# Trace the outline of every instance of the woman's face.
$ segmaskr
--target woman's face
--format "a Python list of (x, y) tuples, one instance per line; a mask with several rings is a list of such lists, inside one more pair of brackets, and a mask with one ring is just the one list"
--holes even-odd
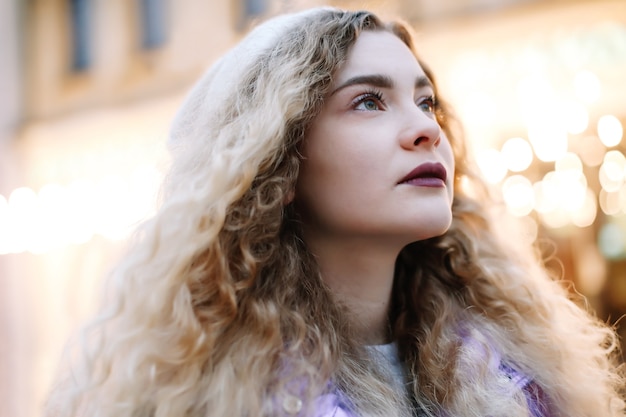
[(345, 63), (335, 75), (333, 85), (321, 112), (313, 122), (302, 148), (303, 159), (295, 196), (307, 233), (320, 238), (367, 238), (396, 240), (402, 245), (443, 234), (451, 223), (451, 206), (453, 195), (454, 159), (450, 144), (437, 122), (434, 114), (433, 87), (410, 49), (393, 33), (365, 31), (356, 40)]

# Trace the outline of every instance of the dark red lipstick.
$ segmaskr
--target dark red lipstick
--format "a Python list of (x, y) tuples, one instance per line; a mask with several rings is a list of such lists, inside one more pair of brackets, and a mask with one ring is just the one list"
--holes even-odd
[(444, 187), (446, 182), (447, 174), (445, 167), (440, 163), (434, 163), (428, 162), (420, 165), (414, 169), (401, 179), (398, 184), (407, 184), (416, 186), (431, 187)]

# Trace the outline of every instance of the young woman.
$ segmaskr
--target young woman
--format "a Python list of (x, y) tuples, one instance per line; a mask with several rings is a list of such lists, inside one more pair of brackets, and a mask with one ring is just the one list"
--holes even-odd
[(276, 18), (258, 27), (208, 71), (180, 111), (171, 136), (172, 164), (158, 215), (141, 229), (137, 242), (114, 275), (114, 292), (100, 318), (89, 327), (80, 360), (50, 399), (50, 415), (115, 417), (286, 416), (624, 416), (623, 381), (612, 361), (618, 345), (614, 333), (571, 301), (565, 288), (548, 277), (537, 261), (522, 261), (518, 253), (502, 247), (480, 202), (469, 194), (465, 185), (480, 186), (468, 165), (462, 141), (453, 134), (450, 115), (437, 96), (433, 76), (416, 56), (408, 29), (399, 23), (385, 24), (372, 14), (324, 8)]

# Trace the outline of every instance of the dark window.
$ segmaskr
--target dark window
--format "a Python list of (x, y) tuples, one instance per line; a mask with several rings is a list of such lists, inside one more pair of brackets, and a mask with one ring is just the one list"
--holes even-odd
[(268, 4), (269, 0), (239, 0), (239, 3), (237, 19), (235, 24), (237, 29), (242, 31), (250, 28), (250, 23), (256, 19), (260, 17), (267, 12)]
[(253, 18), (262, 15), (266, 11), (267, 5), (267, 0), (244, 0), (244, 14), (246, 18)]
[(163, 45), (166, 41), (167, 36), (165, 0), (140, 0), (141, 11), (142, 41), (142, 47), (145, 49), (154, 49)]
[(92, 65), (91, 46), (92, 0), (70, 0), (71, 20), (72, 52), (72, 60), (71, 65), (73, 70), (79, 72), (87, 70)]

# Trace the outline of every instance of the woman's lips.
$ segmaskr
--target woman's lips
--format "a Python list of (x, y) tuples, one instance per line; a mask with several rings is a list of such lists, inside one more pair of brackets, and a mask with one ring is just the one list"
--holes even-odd
[(418, 166), (401, 179), (398, 184), (407, 184), (416, 186), (431, 187), (444, 187), (446, 182), (447, 174), (445, 167), (440, 163), (435, 163), (427, 162)]

